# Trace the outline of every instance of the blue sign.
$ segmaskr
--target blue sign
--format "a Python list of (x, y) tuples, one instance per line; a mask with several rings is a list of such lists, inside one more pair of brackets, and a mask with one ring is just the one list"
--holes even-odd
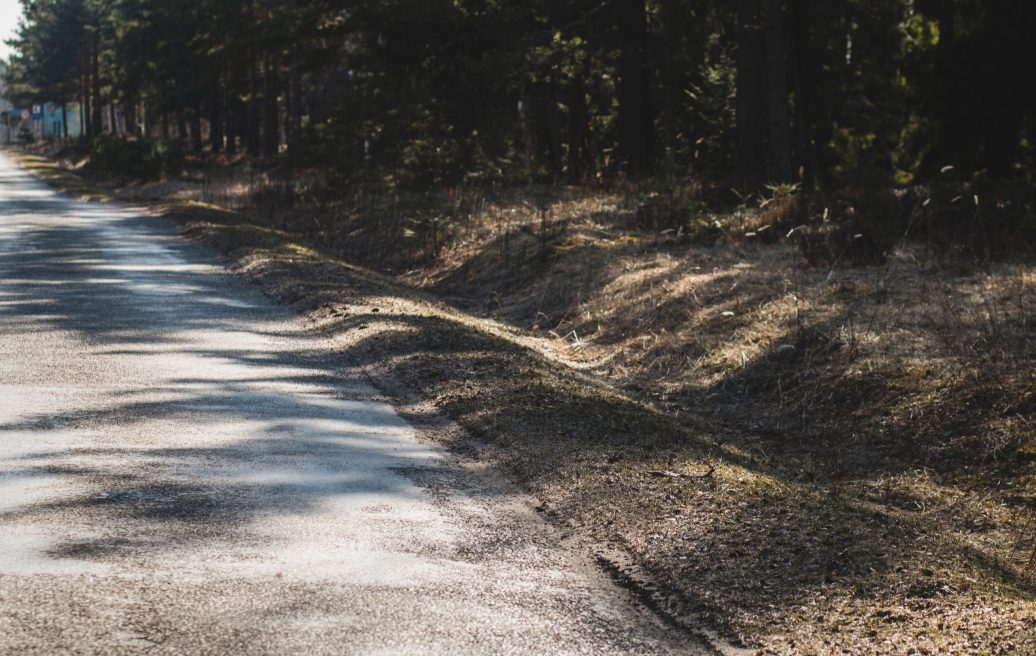
[(34, 104), (32, 107), (32, 120), (41, 120), (43, 117), (43, 106)]

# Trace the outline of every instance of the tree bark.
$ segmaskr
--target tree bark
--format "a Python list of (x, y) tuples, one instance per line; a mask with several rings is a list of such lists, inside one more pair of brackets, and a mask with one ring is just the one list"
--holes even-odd
[(126, 129), (127, 135), (138, 136), (137, 123), (138, 95), (136, 91), (127, 92), (124, 110)]
[(747, 190), (756, 190), (764, 181), (766, 156), (765, 137), (765, 89), (763, 77), (764, 46), (758, 0), (737, 0), (737, 53), (736, 57), (737, 83), (735, 104), (737, 131), (736, 157), (736, 172), (739, 183)]
[(675, 55), (678, 46), (676, 32), (677, 18), (676, 6), (677, 0), (661, 0), (661, 11), (663, 35), (663, 123), (665, 168), (668, 174), (673, 172), (675, 157), (675, 147), (677, 135), (677, 102), (678, 88)]
[(289, 112), (288, 142), (289, 160), (293, 167), (297, 164), (300, 156), (302, 111), (300, 61), (299, 47), (297, 43), (292, 44), (291, 51), (289, 94), (290, 100)]
[(214, 80), (209, 109), (210, 113), (209, 121), (210, 121), (209, 135), (210, 149), (213, 154), (217, 154), (223, 151), (223, 127), (222, 104), (222, 90), (219, 75)]
[(194, 153), (201, 153), (203, 149), (202, 128), (202, 110), (200, 104), (196, 102), (191, 113), (191, 122), (190, 126), (191, 138), (191, 148)]
[(239, 99), (234, 96), (229, 57), (224, 53), (223, 67), (224, 71), (225, 107), (224, 117), (226, 129), (226, 153), (230, 156), (237, 155), (237, 144), (238, 132), (237, 125), (240, 115), (239, 107), (240, 103)]
[(154, 113), (152, 105), (151, 94), (146, 92), (141, 94), (138, 107), (139, 111), (137, 123), (139, 127), (139, 135), (145, 139), (154, 137), (153, 129)]
[(789, 5), (791, 11), (790, 20), (790, 41), (793, 45), (791, 54), (795, 103), (795, 120), (798, 155), (803, 167), (802, 180), (803, 188), (808, 191), (816, 189), (819, 173), (819, 160), (813, 115), (816, 98), (817, 79), (820, 56), (816, 54), (809, 28), (810, 20), (808, 0), (792, 0)]
[(276, 60), (269, 54), (264, 58), (263, 65), (264, 87), (264, 114), (263, 143), (262, 148), (264, 156), (270, 158), (278, 154), (280, 139), (280, 128), (278, 92), (279, 82), (277, 78), (277, 67)]
[(88, 70), (89, 66), (88, 64), (84, 66), (81, 78), (81, 95), (80, 118), (80, 125), (81, 133), (88, 139), (92, 139), (93, 133), (90, 93), (89, 76)]
[(189, 147), (186, 113), (185, 105), (181, 102), (176, 114), (177, 126), (177, 140), (185, 147)]
[(576, 184), (583, 181), (586, 177), (587, 172), (589, 120), (589, 111), (587, 106), (584, 76), (578, 76), (570, 85), (568, 91), (568, 103), (569, 107), (568, 122), (568, 152), (567, 175), (569, 183)]
[(616, 0), (618, 7), (616, 14), (621, 50), (618, 65), (618, 146), (619, 154), (627, 164), (629, 174), (634, 177), (645, 173), (650, 169), (654, 152), (654, 122), (652, 114), (650, 80), (646, 64), (648, 52), (647, 13), (644, 0)]
[(787, 62), (784, 13), (783, 0), (764, 0), (765, 39), (767, 67), (767, 85), (770, 126), (769, 136), (770, 154), (770, 175), (773, 182), (788, 183), (793, 180), (791, 144), (791, 128), (787, 74)]
[(545, 135), (549, 150), (552, 182), (557, 183), (561, 178), (563, 161), (562, 144), (562, 119), (559, 107), (560, 95), (556, 78), (552, 76), (545, 90), (547, 101), (542, 104)]
[(248, 58), (249, 94), (247, 113), (246, 141), (248, 153), (253, 156), (258, 156), (260, 151), (259, 136), (259, 98), (255, 54), (254, 49), (250, 47)]
[(259, 126), (259, 95), (257, 73), (257, 58), (254, 46), (249, 46), (247, 56), (247, 69), (249, 93), (246, 120), (246, 146), (249, 155), (256, 156), (260, 155)]
[(103, 123), (100, 93), (99, 52), (99, 47), (96, 34), (93, 34), (91, 41), (91, 94), (92, 114), (91, 118), (93, 135), (100, 135), (103, 131)]

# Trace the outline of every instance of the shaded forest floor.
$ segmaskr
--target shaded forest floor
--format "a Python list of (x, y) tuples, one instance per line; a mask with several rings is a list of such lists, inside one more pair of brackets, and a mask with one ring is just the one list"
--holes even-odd
[[(101, 185), (119, 197), (168, 201), (158, 206), (192, 233), (218, 245), (271, 292), (305, 312), (419, 422), (438, 412), (451, 418), (473, 438), (443, 437), (484, 465), (518, 482), (544, 502), (542, 509), (630, 581), (649, 590), (661, 611), (764, 653), (1036, 653), (1036, 268), (1031, 259), (978, 264), (970, 257), (901, 242), (886, 261), (862, 265), (845, 260), (814, 268), (783, 231), (763, 244), (764, 211), (746, 207), (707, 219), (721, 234), (712, 246), (696, 245), (692, 234), (641, 229), (630, 197), (578, 190), (450, 191), (424, 195), (376, 194), (336, 195), (326, 179), (288, 188), (242, 173), (216, 178), (198, 173), (190, 181)], [(28, 163), (64, 187), (86, 191), (76, 179), (36, 158)], [(189, 201), (222, 204), (236, 213)]]

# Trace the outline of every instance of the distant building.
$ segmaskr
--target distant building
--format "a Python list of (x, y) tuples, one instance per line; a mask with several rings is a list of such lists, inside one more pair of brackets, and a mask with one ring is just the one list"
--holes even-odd
[(58, 137), (64, 136), (65, 125), (64, 112), (67, 111), (67, 136), (72, 139), (81, 135), (79, 103), (71, 102), (67, 103), (64, 111), (60, 104), (52, 102), (47, 102), (38, 107), (43, 111), (39, 113), (33, 112), (33, 129), (36, 136), (41, 138)]
[(0, 60), (0, 143), (10, 144), (18, 141), (18, 133), (26, 126), (36, 139), (57, 138), (64, 136), (65, 125), (64, 112), (68, 112), (67, 127), (67, 137), (72, 138), (79, 137), (82, 133), (80, 102), (68, 102), (63, 110), (60, 104), (55, 102), (36, 103), (30, 107), (20, 108), (14, 106), (6, 97), (6, 65)]

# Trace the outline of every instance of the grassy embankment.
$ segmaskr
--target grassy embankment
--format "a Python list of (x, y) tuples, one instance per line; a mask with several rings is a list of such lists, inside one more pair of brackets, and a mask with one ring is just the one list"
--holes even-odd
[[(194, 202), (157, 203), (154, 208), (229, 255), (264, 288), (310, 316), (418, 422), (426, 411), (448, 416), (467, 431), (449, 434), (454, 446), (538, 496), (547, 514), (623, 570), (644, 572), (654, 582), (656, 603), (694, 627), (703, 621), (735, 641), (772, 653), (1036, 653), (1036, 587), (1033, 580), (1036, 502), (1036, 392), (1033, 315), (1036, 305), (1036, 267), (1019, 262), (975, 266), (958, 257), (934, 255), (903, 245), (879, 265), (809, 268), (788, 239), (770, 243), (730, 237), (709, 248), (632, 228), (630, 211), (620, 197), (572, 191), (527, 204), (520, 197), (478, 202), (477, 218), (430, 246), (397, 201), (310, 220), (298, 212), (232, 212)], [(21, 155), (24, 165), (66, 190), (96, 196), (78, 177), (44, 159)], [(748, 212), (721, 217), (728, 236), (759, 217)], [(343, 256), (382, 270), (385, 275), (337, 259)]]

